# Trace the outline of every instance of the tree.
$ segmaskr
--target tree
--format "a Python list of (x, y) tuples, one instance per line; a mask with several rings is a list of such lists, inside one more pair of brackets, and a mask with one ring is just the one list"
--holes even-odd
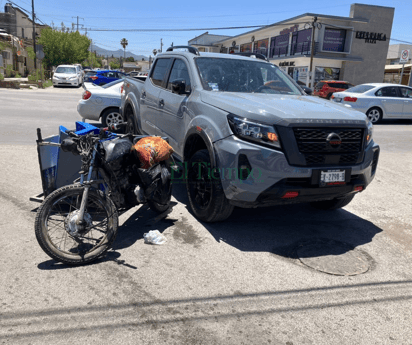
[(45, 54), (44, 63), (47, 67), (56, 66), (62, 64), (69, 64), (80, 63), (89, 57), (88, 49), (90, 45), (90, 41), (87, 37), (82, 35), (78, 32), (72, 32), (72, 33), (55, 30), (51, 28), (46, 28), (41, 31), (41, 35), (37, 42), (42, 45)]
[(89, 66), (93, 68), (98, 68), (102, 67), (101, 58), (97, 58), (95, 54), (91, 52), (88, 52), (88, 56), (82, 63), (83, 66)]
[(110, 61), (110, 65), (109, 63), (111, 69), (115, 70), (120, 68), (120, 64), (116, 61), (112, 61), (111, 63)]
[(133, 57), (129, 57), (125, 59), (125, 61), (130, 62), (135, 62), (134, 58)]

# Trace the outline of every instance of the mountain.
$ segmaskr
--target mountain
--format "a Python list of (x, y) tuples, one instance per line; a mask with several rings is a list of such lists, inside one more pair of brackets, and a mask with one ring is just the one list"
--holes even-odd
[[(109, 56), (110, 57), (114, 56), (115, 57), (124, 57), (124, 51), (125, 50), (121, 49), (115, 51), (113, 50), (107, 50), (100, 47), (98, 45), (92, 44), (91, 48), (92, 48), (93, 53), (95, 50), (98, 55), (102, 55), (105, 57)], [(133, 57), (135, 61), (141, 61), (143, 57), (145, 61), (148, 61), (149, 57), (142, 55), (137, 55), (130, 52), (129, 52), (126, 47), (126, 58), (129, 57)]]

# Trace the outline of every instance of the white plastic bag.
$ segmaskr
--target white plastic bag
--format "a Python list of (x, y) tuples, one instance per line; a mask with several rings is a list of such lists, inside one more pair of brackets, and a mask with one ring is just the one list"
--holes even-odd
[(157, 230), (151, 230), (147, 233), (146, 233), (143, 235), (145, 243), (154, 244), (158, 244), (158, 245), (166, 243), (167, 240), (166, 237)]

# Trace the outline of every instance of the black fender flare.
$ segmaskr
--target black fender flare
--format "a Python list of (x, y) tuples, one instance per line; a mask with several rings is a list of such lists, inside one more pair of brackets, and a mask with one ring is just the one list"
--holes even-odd
[(197, 136), (201, 138), (206, 146), (209, 152), (209, 154), (211, 161), (211, 167), (216, 169), (217, 165), (217, 161), (215, 152), (213, 144), (211, 140), (204, 130), (199, 126), (195, 126), (190, 128), (186, 134), (184, 141), (183, 157), (183, 161), (187, 161), (186, 152), (197, 152), (194, 150), (187, 150), (187, 145), (191, 145), (190, 138)]

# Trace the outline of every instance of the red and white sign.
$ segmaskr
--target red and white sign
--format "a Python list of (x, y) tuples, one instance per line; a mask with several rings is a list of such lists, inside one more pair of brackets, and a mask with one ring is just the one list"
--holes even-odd
[(400, 63), (407, 63), (409, 61), (410, 57), (410, 50), (404, 49), (406, 50), (402, 50), (401, 53), (400, 59)]

